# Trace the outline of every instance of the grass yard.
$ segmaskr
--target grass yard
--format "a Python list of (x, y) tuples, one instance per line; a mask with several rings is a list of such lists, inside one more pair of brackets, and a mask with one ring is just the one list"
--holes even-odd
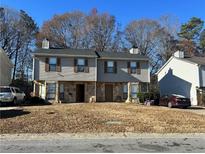
[(79, 132), (82, 133), (90, 132), (88, 133), (108, 132), (112, 132), (116, 133), (120, 132), (153, 133), (205, 133), (205, 115), (201, 115), (193, 113), (178, 109), (170, 109), (165, 107), (151, 106), (145, 106), (132, 104), (114, 103), (100, 103), (96, 104), (67, 104), (44, 106), (22, 107), (21, 110), (13, 110), (1, 111), (0, 128), (1, 133), (56, 133), (58, 132), (75, 133)]

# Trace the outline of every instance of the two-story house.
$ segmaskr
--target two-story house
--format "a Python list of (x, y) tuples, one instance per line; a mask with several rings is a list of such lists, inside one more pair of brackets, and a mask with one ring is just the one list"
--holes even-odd
[(192, 106), (193, 105), (205, 105), (204, 101), (200, 104), (197, 98), (197, 90), (201, 89), (201, 90), (205, 89), (205, 57), (193, 56), (189, 56), (185, 55), (183, 51), (176, 51), (173, 56), (171, 56), (169, 60), (159, 69), (157, 73), (160, 90), (160, 94), (161, 96), (174, 94), (181, 95), (185, 97), (190, 98)]
[(147, 57), (139, 54), (137, 49), (131, 51), (131, 53), (96, 52), (98, 51), (82, 49), (49, 49), (49, 42), (43, 42), (43, 49), (37, 49), (33, 56), (33, 64), (34, 94), (43, 98), (51, 101), (62, 102), (88, 102), (92, 99), (94, 101), (101, 102), (124, 101), (127, 99), (128, 87), (128, 82), (130, 82), (132, 86), (131, 90), (132, 92), (132, 98), (137, 98), (137, 92), (148, 92), (148, 83), (150, 82), (149, 65), (149, 61)]

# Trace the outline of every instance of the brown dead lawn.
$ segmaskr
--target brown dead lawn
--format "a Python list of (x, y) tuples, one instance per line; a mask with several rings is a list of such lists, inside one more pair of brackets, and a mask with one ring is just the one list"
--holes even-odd
[(67, 104), (44, 106), (26, 107), (22, 107), (22, 110), (16, 111), (1, 111), (0, 128), (1, 134), (6, 133), (60, 133), (64, 132), (69, 133), (90, 133), (111, 132), (116, 133), (120, 132), (153, 133), (205, 133), (205, 116), (178, 109), (171, 109), (163, 107), (153, 106), (145, 106), (132, 104), (114, 103), (100, 103), (96, 104)]

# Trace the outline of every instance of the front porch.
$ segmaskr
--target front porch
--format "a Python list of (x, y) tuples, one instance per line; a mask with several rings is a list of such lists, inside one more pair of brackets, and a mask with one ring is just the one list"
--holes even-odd
[(148, 90), (148, 83), (144, 86), (142, 86), (143, 84), (139, 82), (118, 82), (114, 83), (102, 82), (94, 82), (72, 81), (34, 81), (34, 95), (40, 97), (53, 103), (64, 103), (85, 102), (135, 102), (139, 102), (138, 96), (137, 94), (143, 90), (143, 92), (147, 92)]
[(34, 95), (40, 97), (53, 103), (62, 103), (67, 102), (65, 103), (84, 102), (91, 102), (91, 101), (95, 102), (96, 100), (95, 95), (96, 97), (96, 82), (90, 82), (72, 81), (34, 81), (34, 89), (33, 91)]

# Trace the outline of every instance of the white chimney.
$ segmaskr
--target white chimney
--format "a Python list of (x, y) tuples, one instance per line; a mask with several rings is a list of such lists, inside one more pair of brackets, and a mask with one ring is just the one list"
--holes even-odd
[(174, 57), (180, 58), (184, 58), (184, 52), (182, 51), (177, 51), (174, 53)]
[(139, 54), (140, 52), (138, 48), (139, 47), (133, 47), (128, 51), (132, 54)]
[(49, 49), (49, 41), (46, 39), (45, 38), (42, 42), (42, 48), (45, 49)]

